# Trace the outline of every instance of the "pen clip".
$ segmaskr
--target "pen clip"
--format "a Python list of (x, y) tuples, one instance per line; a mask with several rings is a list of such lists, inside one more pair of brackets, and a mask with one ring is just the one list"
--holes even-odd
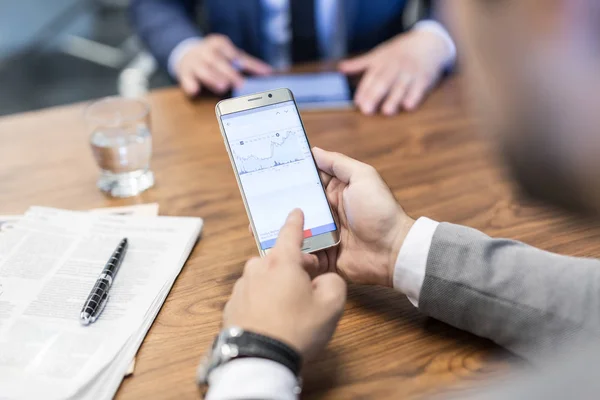
[(102, 313), (105, 307), (109, 297), (107, 293), (105, 293), (102, 298), (96, 312), (90, 317), (90, 323), (94, 323)]

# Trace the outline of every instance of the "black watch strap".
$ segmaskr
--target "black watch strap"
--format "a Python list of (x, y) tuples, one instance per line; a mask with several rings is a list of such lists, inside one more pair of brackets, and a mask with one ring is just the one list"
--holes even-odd
[(233, 344), (237, 345), (238, 349), (238, 354), (236, 358), (246, 358), (253, 357), (271, 360), (279, 363), (290, 369), (295, 376), (299, 376), (302, 364), (302, 356), (296, 350), (284, 343), (267, 336), (248, 331), (244, 331), (240, 336), (230, 339)]

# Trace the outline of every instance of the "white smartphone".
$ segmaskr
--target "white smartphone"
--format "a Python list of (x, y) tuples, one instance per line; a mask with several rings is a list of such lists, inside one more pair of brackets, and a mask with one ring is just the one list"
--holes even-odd
[(216, 113), (225, 143), (235, 174), (260, 254), (264, 257), (274, 246), (280, 229), (291, 211), (296, 208), (302, 209), (305, 216), (303, 251), (309, 253), (335, 246), (339, 243), (339, 232), (312, 154), (302, 121), (292, 93), (289, 89), (278, 89), (270, 91), (224, 100), (217, 104)]

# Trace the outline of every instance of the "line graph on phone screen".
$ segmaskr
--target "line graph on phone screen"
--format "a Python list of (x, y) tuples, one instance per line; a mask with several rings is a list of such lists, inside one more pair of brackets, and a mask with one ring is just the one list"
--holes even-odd
[(317, 170), (314, 164), (308, 143), (301, 125), (298, 126), (241, 138), (229, 142), (231, 151), (257, 235), (261, 243), (275, 239), (289, 212), (296, 208), (302, 209), (305, 216), (305, 230), (334, 223), (332, 218)]
[(247, 138), (231, 143), (231, 148), (237, 171), (240, 176), (300, 162), (310, 157), (310, 151), (302, 128), (296, 128), (262, 134)]

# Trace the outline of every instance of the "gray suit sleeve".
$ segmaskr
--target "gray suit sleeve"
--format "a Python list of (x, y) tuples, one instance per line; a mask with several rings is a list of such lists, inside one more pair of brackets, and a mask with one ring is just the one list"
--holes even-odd
[(547, 361), (546, 365), (531, 369), (519, 369), (497, 381), (485, 388), (473, 389), (469, 391), (440, 397), (437, 399), (452, 400), (497, 400), (516, 399), (539, 400), (562, 400), (566, 399), (589, 400), (597, 400), (600, 396), (600, 381), (597, 376), (597, 366), (600, 353), (599, 343), (595, 342), (579, 348), (570, 348), (570, 355), (563, 354)]
[(426, 274), (419, 298), (419, 309), (424, 313), (458, 328), (489, 339), (532, 362), (541, 361), (544, 355), (577, 341), (590, 339), (597, 340), (600, 335), (600, 266), (599, 260), (562, 256), (537, 249), (519, 242), (502, 239), (493, 239), (476, 230), (443, 222), (438, 227), (434, 235), (426, 266)]

